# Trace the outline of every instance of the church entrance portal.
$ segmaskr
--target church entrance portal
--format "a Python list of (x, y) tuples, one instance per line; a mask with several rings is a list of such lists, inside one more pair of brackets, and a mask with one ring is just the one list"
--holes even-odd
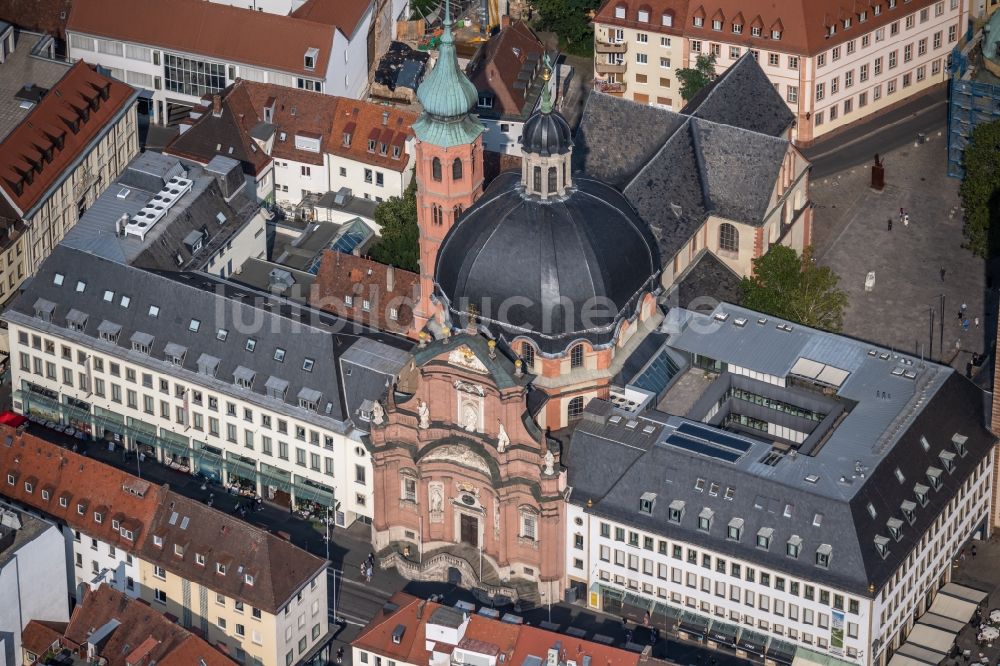
[(461, 542), (475, 547), (479, 546), (478, 535), (479, 537), (478, 520), (476, 517), (462, 513), (460, 516), (460, 534)]

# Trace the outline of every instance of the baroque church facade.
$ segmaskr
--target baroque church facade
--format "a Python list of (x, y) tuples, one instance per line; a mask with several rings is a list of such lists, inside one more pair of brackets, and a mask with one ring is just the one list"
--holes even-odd
[[(699, 263), (709, 242), (692, 250), (715, 214), (766, 220), (784, 206), (805, 207), (793, 194), (802, 186), (801, 165), (782, 170), (797, 159), (787, 139), (787, 109), (776, 102), (768, 113), (766, 99), (773, 91), (755, 63), (747, 61), (715, 85), (751, 89), (758, 108), (725, 126), (717, 119), (726, 89), (707, 95), (684, 117), (635, 117), (660, 133), (629, 143), (616, 136), (630, 114), (648, 114), (647, 107), (601, 95), (589, 102), (576, 138), (544, 88), (539, 108), (523, 126), (521, 171), (502, 172), (484, 188), (482, 125), (473, 113), (479, 95), (458, 65), (448, 12), (438, 59), (417, 90), (424, 111), (414, 124), (420, 272), (411, 336), (419, 341), (410, 365), (371, 412), (370, 448), (376, 492), (372, 538), (385, 566), (395, 566), (403, 575), (419, 580), (447, 580), (541, 603), (560, 600), (564, 584), (566, 471), (561, 464), (560, 435), (577, 423), (590, 399), (610, 399), (612, 386), (658, 347), (663, 314), (656, 301), (687, 270), (674, 253), (683, 252), (691, 265)], [(724, 172), (682, 174), (682, 183), (657, 174), (668, 161), (680, 171), (686, 160), (702, 170), (722, 142), (738, 147), (727, 159), (761, 159), (760, 145), (768, 145), (763, 179), (726, 185)], [(733, 206), (755, 184), (761, 192), (739, 211)], [(797, 243), (791, 226), (773, 240)], [(758, 228), (753, 252), (767, 251)], [(684, 190), (702, 180), (698, 193)], [(666, 200), (651, 204), (657, 192)]]

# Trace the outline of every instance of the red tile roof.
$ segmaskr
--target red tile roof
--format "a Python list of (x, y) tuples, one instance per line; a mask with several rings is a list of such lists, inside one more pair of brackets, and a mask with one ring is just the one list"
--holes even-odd
[[(261, 12), (249, 11), (243, 8), (199, 0), (74, 0), (66, 31), (113, 38), (150, 46), (164, 47), (198, 55), (214, 57), (232, 62), (270, 68), (324, 80), (334, 39), (334, 26), (318, 22)], [(305, 70), (304, 57), (308, 48), (319, 49), (314, 69)]]
[(369, 7), (373, 5), (372, 0), (308, 0), (290, 15), (294, 17), (314, 21), (337, 27), (343, 33), (349, 38), (353, 35)]
[[(323, 154), (330, 153), (375, 166), (402, 172), (409, 164), (405, 144), (417, 115), (394, 107), (269, 84), (240, 80), (221, 93), (222, 115), (217, 118), (211, 113), (212, 99), (205, 99), (198, 111), (202, 114), (192, 126), (173, 140), (166, 152), (205, 163), (217, 154), (230, 156), (252, 166), (255, 173), (259, 173), (270, 159), (257, 145), (249, 133), (264, 120), (264, 108), (273, 108), (271, 123), (275, 128), (270, 157), (317, 165), (324, 164)], [(319, 154), (295, 148), (295, 135), (321, 138)], [(368, 151), (368, 137), (377, 132), (375, 151)], [(350, 145), (344, 146), (344, 133), (351, 134)], [(399, 158), (393, 158), (395, 146), (399, 146)], [(230, 146), (234, 148), (234, 153), (227, 153)], [(385, 155), (380, 144), (385, 143)]]
[(23, 214), (40, 201), (47, 190), (82, 153), (92, 140), (109, 127), (110, 121), (128, 104), (133, 102), (137, 94), (130, 86), (99, 74), (81, 60), (75, 64), (26, 117), (0, 144), (0, 188), (13, 205)]
[[(147, 536), (154, 517), (165, 492), (161, 487), (95, 460), (75, 453), (25, 432), (21, 434), (8, 426), (0, 425), (0, 494), (45, 513), (88, 535), (126, 550), (135, 551)], [(128, 540), (113, 525), (114, 520), (133, 533), (133, 541)], [(94, 512), (103, 511), (100, 522), (96, 521)], [(30, 493), (25, 485), (26, 481), (32, 484)]]
[[(603, 666), (637, 666), (641, 655), (585, 640), (572, 638), (526, 625), (515, 625), (473, 614), (459, 646), (435, 645), (435, 651), (450, 652), (456, 647), (493, 655), (503, 655), (502, 662), (508, 664), (522, 664), (529, 655), (540, 657), (545, 663), (548, 650), (558, 641), (562, 643), (561, 661), (574, 660), (579, 664), (589, 655), (591, 663)], [(411, 663), (427, 663), (430, 655), (426, 648), (426, 625), (431, 615), (442, 605), (428, 601), (423, 601), (404, 593), (398, 593), (391, 600), (399, 609), (392, 612), (380, 611), (354, 641), (353, 646), (393, 660)], [(405, 630), (399, 643), (393, 642), (393, 633), (398, 625), (403, 625)]]
[(141, 601), (132, 599), (107, 584), (103, 584), (95, 590), (87, 590), (83, 602), (75, 608), (62, 640), (64, 646), (86, 655), (87, 642), (94, 631), (113, 621), (120, 623), (96, 651), (106, 666), (135, 666), (154, 663), (164, 666), (190, 666), (201, 663), (207, 666), (233, 666), (234, 662), (206, 642)]
[(63, 635), (68, 623), (48, 622), (31, 619), (22, 631), (21, 640), (23, 648), (39, 656), (45, 653)]
[[(598, 13), (597, 23), (643, 28), (676, 34), (681, 30), (688, 37), (712, 41), (740, 44), (763, 50), (813, 55), (869, 32), (933, 4), (938, 0), (913, 0), (909, 2), (897, 2), (895, 9), (889, 9), (888, 0), (867, 0), (861, 3), (850, 0), (785, 0), (777, 3), (771, 0), (625, 0), (608, 0)], [(665, 8), (675, 13), (673, 29), (661, 26), (661, 15)], [(649, 24), (637, 21), (638, 9), (643, 6), (651, 7)], [(617, 6), (626, 6), (626, 20), (614, 19), (614, 13)], [(706, 19), (702, 28), (694, 27), (692, 19), (695, 15)], [(748, 26), (761, 26), (761, 36), (754, 38)], [(734, 21), (745, 26), (740, 34), (731, 33)], [(722, 31), (712, 30), (711, 20), (721, 20)], [(782, 32), (779, 40), (770, 39), (773, 29)], [(867, 12), (866, 22), (860, 22), (860, 11)], [(851, 28), (843, 28), (843, 20), (850, 18)], [(829, 36), (829, 27), (836, 24), (836, 32)], [(880, 6), (880, 14), (875, 16), (874, 6)]]
[[(419, 275), (414, 273), (382, 264), (369, 259), (326, 249), (310, 293), (310, 305), (317, 308), (384, 330), (400, 333), (408, 331), (413, 321), (413, 304), (418, 297)], [(390, 309), (396, 309), (397, 319), (390, 319)], [(362, 303), (367, 298), (371, 307), (366, 311)], [(352, 305), (346, 305), (345, 296), (352, 296)]]
[(23, 30), (46, 33), (56, 37), (62, 38), (64, 29), (71, 5), (71, 0), (0, 0), (0, 19), (14, 25)]
[(482, 50), (472, 62), (471, 80), (478, 91), (491, 90), (494, 95), (493, 110), (502, 114), (521, 115), (525, 107), (527, 87), (519, 88), (515, 87), (520, 72), (530, 53), (536, 53), (539, 58), (536, 75), (540, 75), (542, 66), (540, 59), (545, 50), (544, 46), (527, 24), (519, 20), (506, 27), (484, 44)]

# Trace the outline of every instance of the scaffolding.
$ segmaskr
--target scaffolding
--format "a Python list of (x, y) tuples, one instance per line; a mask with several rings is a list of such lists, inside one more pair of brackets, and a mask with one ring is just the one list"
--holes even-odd
[(974, 66), (970, 67), (970, 58), (976, 57), (981, 53), (978, 48), (982, 33), (960, 52), (956, 49), (951, 55), (950, 66), (952, 75), (949, 88), (948, 131), (948, 175), (957, 178), (964, 177), (963, 158), (965, 149), (975, 128), (979, 125), (1000, 120), (1000, 86), (975, 80), (976, 71), (980, 68)]

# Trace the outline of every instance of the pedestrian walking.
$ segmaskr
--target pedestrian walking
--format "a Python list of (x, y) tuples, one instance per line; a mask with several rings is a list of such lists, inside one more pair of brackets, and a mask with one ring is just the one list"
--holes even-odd
[(945, 281), (946, 270), (943, 266), (940, 270), (940, 277), (941, 283)]
[(957, 318), (960, 323), (963, 318), (963, 313), (961, 310), (957, 312)]
[(961, 309), (963, 313), (967, 309), (967, 305), (964, 301), (961, 305)]
[(908, 227), (909, 221), (909, 217), (908, 213), (905, 213), (903, 219), (904, 227)]
[(891, 218), (888, 218), (887, 223), (887, 227), (889, 232), (890, 231), (891, 233), (893, 226), (893, 222)]
[(977, 329), (979, 326), (980, 322), (979, 317), (975, 317), (974, 320), (974, 325)]
[(371, 582), (372, 578), (373, 570), (371, 565), (367, 565), (365, 572), (366, 576), (366, 582)]

